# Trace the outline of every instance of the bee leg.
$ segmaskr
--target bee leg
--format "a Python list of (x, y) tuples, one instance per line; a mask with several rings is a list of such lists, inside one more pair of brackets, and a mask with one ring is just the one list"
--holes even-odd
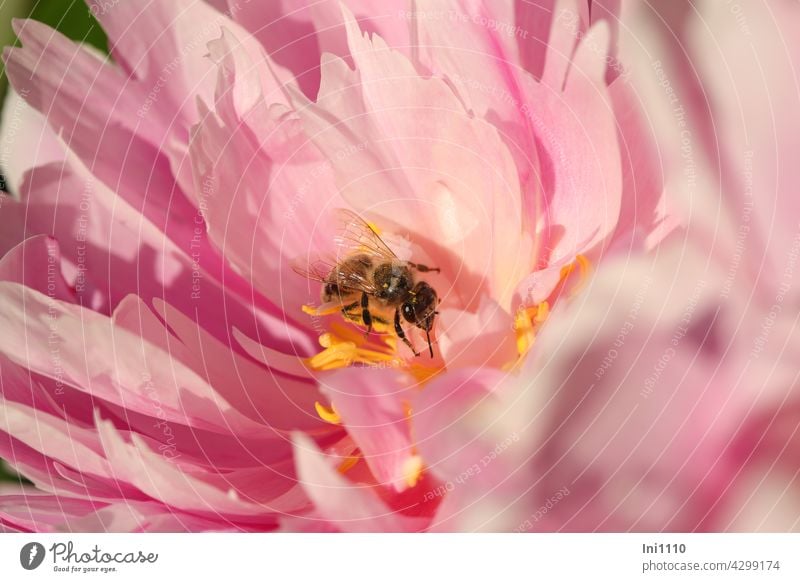
[(343, 315), (344, 315), (345, 319), (352, 321), (358, 321), (358, 315), (354, 313), (354, 310), (359, 307), (359, 302), (355, 301), (347, 305), (344, 305), (341, 310)]
[(414, 348), (410, 341), (406, 336), (401, 324), (400, 315), (400, 309), (398, 308), (395, 312), (394, 325), (396, 333), (401, 340), (411, 349), (415, 356), (419, 356), (420, 354)]
[(431, 340), (430, 335), (430, 329), (426, 327), (426, 335), (430, 353), (430, 357), (433, 358), (434, 356)]
[(342, 312), (348, 315), (350, 311), (351, 311), (359, 306), (359, 302), (357, 301), (356, 301), (342, 307)]
[(364, 292), (361, 297), (362, 319), (364, 324), (367, 328), (366, 335), (368, 335), (372, 330), (372, 318), (371, 314), (369, 310), (369, 298), (368, 294)]
[(421, 272), (440, 272), (440, 268), (434, 267), (429, 267), (425, 265), (409, 262), (408, 264), (413, 268)]

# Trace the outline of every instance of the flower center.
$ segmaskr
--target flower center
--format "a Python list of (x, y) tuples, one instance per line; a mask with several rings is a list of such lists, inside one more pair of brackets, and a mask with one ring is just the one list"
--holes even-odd
[[(353, 366), (381, 368), (402, 368), (411, 374), (421, 386), (442, 369), (403, 359), (397, 355), (398, 339), (391, 331), (388, 325), (377, 325), (373, 326), (378, 333), (365, 334), (360, 329), (340, 321), (332, 321), (329, 329), (318, 338), (323, 351), (303, 361), (311, 368), (318, 371), (328, 371)], [(525, 355), (534, 344), (537, 333), (550, 314), (550, 306), (563, 296), (572, 297), (581, 292), (585, 285), (591, 270), (591, 264), (585, 256), (577, 255), (576, 260), (561, 269), (559, 283), (547, 299), (535, 305), (519, 308), (514, 320), (514, 329), (519, 356)], [(406, 484), (414, 488), (424, 472), (424, 460), (417, 454), (413, 454), (404, 462), (403, 473)], [(321, 419), (332, 424), (341, 424), (342, 420), (334, 407), (315, 402), (315, 409)], [(341, 307), (328, 305), (321, 309), (308, 306), (302, 307), (305, 313), (316, 316), (332, 315), (341, 312)], [(344, 474), (355, 465), (362, 455), (357, 451), (341, 462), (337, 470)], [(508, 364), (513, 368), (522, 358)], [(407, 410), (408, 422), (411, 422), (411, 413)]]

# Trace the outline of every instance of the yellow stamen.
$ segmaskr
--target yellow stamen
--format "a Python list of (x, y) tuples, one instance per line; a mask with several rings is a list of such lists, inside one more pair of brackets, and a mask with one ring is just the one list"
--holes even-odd
[(406, 484), (410, 487), (414, 487), (418, 482), (423, 470), (423, 463), (422, 458), (418, 455), (413, 455), (405, 460), (403, 467), (403, 474)]
[(320, 344), (324, 349), (316, 355), (305, 360), (306, 365), (315, 370), (326, 371), (357, 365), (380, 368), (402, 368), (411, 374), (421, 384), (437, 373), (438, 369), (414, 362), (409, 363), (397, 355), (397, 338), (390, 334), (381, 334), (367, 338), (363, 332), (349, 325), (333, 322), (329, 332), (322, 334), (319, 339)]
[(321, 306), (317, 307), (309, 305), (303, 305), (301, 308), (304, 313), (308, 315), (316, 316), (320, 316), (331, 315), (341, 311), (342, 307), (338, 304), (334, 305), (328, 304), (329, 305)]
[(531, 347), (535, 340), (536, 331), (547, 318), (549, 314), (549, 303), (544, 301), (534, 307), (523, 308), (519, 309), (515, 317), (514, 326), (517, 338), (517, 347), (519, 355), (524, 355)]
[[(514, 320), (514, 328), (516, 333), (518, 353), (523, 356), (531, 347), (535, 340), (536, 333), (549, 315), (551, 304), (547, 301), (543, 301), (537, 305), (528, 307), (522, 307), (518, 310)], [(586, 284), (591, 271), (591, 262), (583, 255), (577, 255), (575, 261), (563, 267), (560, 272), (560, 285), (561, 289), (577, 270), (577, 280), (570, 289), (568, 295), (570, 297), (574, 296), (582, 291)]]
[(578, 270), (578, 280), (570, 290), (569, 295), (570, 297), (574, 296), (582, 291), (587, 283), (588, 278), (591, 272), (591, 263), (583, 254), (576, 255), (576, 260), (562, 268), (560, 273), (562, 283), (565, 282), (576, 269)]
[(324, 405), (317, 401), (315, 404), (315, 408), (318, 415), (321, 419), (332, 424), (341, 424), (341, 418), (333, 406), (332, 404), (330, 408), (325, 407)]
[(357, 464), (361, 457), (357, 455), (352, 455), (347, 457), (341, 462), (337, 468), (339, 473), (344, 474)]

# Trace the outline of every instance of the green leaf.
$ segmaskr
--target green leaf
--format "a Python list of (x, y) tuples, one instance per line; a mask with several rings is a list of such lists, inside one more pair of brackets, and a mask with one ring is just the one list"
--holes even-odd
[(89, 6), (82, 0), (49, 0), (36, 2), (31, 13), (31, 18), (44, 22), (74, 40), (87, 43), (107, 53), (108, 49), (107, 38), (99, 24), (92, 14)]

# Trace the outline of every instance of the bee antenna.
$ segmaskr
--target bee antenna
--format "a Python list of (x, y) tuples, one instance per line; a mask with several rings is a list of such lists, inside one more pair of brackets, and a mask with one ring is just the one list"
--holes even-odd
[(430, 335), (430, 330), (426, 328), (426, 334), (427, 340), (429, 347), (431, 359), (432, 358), (434, 357)]

